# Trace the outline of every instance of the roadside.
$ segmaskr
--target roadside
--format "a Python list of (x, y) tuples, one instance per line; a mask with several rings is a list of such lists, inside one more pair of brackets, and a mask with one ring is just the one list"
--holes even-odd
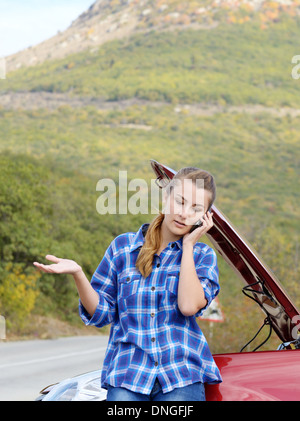
[(101, 329), (92, 326), (86, 327), (83, 323), (73, 324), (51, 317), (36, 315), (31, 315), (27, 323), (21, 333), (6, 331), (6, 339), (1, 341), (0, 344), (5, 342), (34, 340), (43, 339), (55, 339), (64, 337), (105, 335), (109, 334), (109, 325)]

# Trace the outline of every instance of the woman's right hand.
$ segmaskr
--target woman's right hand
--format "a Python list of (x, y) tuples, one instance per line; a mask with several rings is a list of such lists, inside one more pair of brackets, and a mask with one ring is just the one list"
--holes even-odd
[(99, 297), (98, 293), (94, 290), (92, 286), (86, 277), (81, 267), (76, 262), (72, 260), (59, 258), (55, 256), (51, 255), (47, 255), (46, 259), (54, 263), (53, 264), (47, 265), (36, 262), (33, 263), (35, 267), (46, 273), (61, 274), (68, 274), (73, 275), (80, 299), (84, 307), (90, 315), (92, 317), (97, 307), (99, 301)]
[(59, 258), (55, 256), (51, 255), (46, 255), (46, 259), (54, 263), (54, 264), (47, 265), (36, 262), (33, 263), (35, 267), (46, 273), (63, 274), (69, 274), (73, 275), (83, 270), (82, 269), (76, 262), (72, 260)]

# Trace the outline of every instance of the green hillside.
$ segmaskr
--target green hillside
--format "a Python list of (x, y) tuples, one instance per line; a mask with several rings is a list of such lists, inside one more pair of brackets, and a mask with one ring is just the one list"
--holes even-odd
[[(288, 17), (262, 30), (256, 21), (238, 25), (222, 25), (210, 30), (139, 34), (128, 40), (106, 44), (96, 53), (85, 52), (57, 61), (11, 73), (0, 84), (1, 93), (15, 91), (38, 91), (57, 92), (86, 97), (103, 98), (108, 101), (129, 98), (146, 99), (150, 102), (142, 106), (128, 106), (117, 111), (101, 110), (91, 106), (77, 109), (67, 106), (53, 110), (0, 109), (0, 250), (1, 254), (0, 291), (0, 313), (5, 315), (9, 332), (24, 331), (28, 319), (36, 314), (59, 317), (73, 322), (77, 319), (77, 294), (69, 277), (38, 276), (32, 266), (32, 260), (42, 260), (47, 253), (78, 260), (90, 277), (111, 240), (121, 232), (137, 230), (141, 223), (149, 221), (155, 215), (99, 215), (96, 210), (98, 180), (109, 177), (118, 180), (119, 170), (128, 170), (128, 179), (143, 178), (150, 182), (153, 177), (148, 160), (153, 158), (175, 169), (188, 165), (195, 165), (211, 171), (216, 177), (218, 192), (216, 204), (255, 247), (282, 282), (299, 306), (300, 298), (297, 290), (299, 241), (299, 148), (300, 118), (287, 114), (280, 117), (267, 107), (278, 109), (283, 106), (298, 108), (299, 83), (291, 77), (291, 59), (297, 52), (297, 37), (298, 21)], [(226, 319), (224, 324), (215, 327), (211, 346), (214, 352), (237, 351), (254, 334), (264, 317), (257, 307), (241, 295), (242, 284), (219, 257), (221, 291), (220, 300)], [(193, 104), (203, 102), (208, 108), (213, 104), (223, 105), (215, 114), (207, 115), (176, 104)], [(245, 107), (250, 104), (263, 104), (265, 111), (248, 114)], [(229, 108), (230, 104), (240, 106), (233, 113)], [(209, 331), (209, 326), (202, 322), (204, 331)]]
[(240, 25), (220, 25), (214, 29), (198, 31), (192, 30), (160, 33), (152, 32), (145, 34), (136, 35), (129, 40), (117, 41), (105, 44), (96, 52), (85, 52), (70, 56), (63, 60), (48, 62), (33, 68), (27, 68), (8, 74), (4, 90), (20, 90), (56, 92), (70, 92), (75, 95), (100, 97), (109, 101), (135, 97), (155, 101), (164, 101), (172, 103), (183, 102), (191, 103), (198, 102), (210, 102), (223, 105), (230, 104), (262, 104), (274, 107), (288, 106), (297, 108), (299, 104), (295, 80), (291, 76), (293, 65), (290, 60), (298, 53), (299, 22), (288, 17), (266, 30), (261, 30), (259, 21)]

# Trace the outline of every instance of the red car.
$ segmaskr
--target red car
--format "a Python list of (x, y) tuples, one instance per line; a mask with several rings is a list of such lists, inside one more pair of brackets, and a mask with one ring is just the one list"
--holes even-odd
[[(206, 234), (216, 250), (242, 279), (246, 285), (243, 292), (255, 301), (265, 314), (265, 324), (269, 325), (270, 329), (275, 331), (281, 344), (276, 351), (268, 351), (231, 353), (213, 355), (220, 370), (223, 382), (216, 385), (206, 385), (206, 401), (300, 401), (300, 314), (274, 275), (234, 228), (230, 222), (214, 205), (212, 208), (214, 225)], [(42, 391), (39, 400), (105, 400), (106, 391), (100, 388), (101, 371), (96, 371), (87, 374), (69, 379)], [(167, 183), (177, 172), (153, 160), (151, 165), (157, 178), (157, 184), (161, 187)]]

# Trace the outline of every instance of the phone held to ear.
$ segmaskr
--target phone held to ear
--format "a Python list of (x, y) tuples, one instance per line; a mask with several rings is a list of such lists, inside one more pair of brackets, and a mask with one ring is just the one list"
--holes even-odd
[[(194, 231), (196, 229), (202, 226), (203, 224), (204, 223), (200, 220), (196, 222), (195, 225), (194, 224), (190, 230), (190, 233)], [(210, 212), (211, 208), (209, 208), (207, 212)]]
[(195, 225), (194, 224), (190, 230), (190, 233), (194, 231), (196, 229), (202, 226), (203, 224), (204, 223), (200, 220), (198, 221), (197, 221)]

